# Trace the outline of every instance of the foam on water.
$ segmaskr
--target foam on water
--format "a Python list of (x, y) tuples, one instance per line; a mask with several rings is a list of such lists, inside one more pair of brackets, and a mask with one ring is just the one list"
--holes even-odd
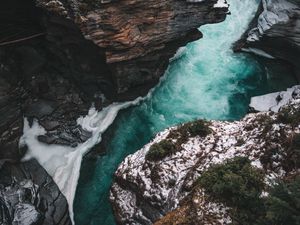
[[(199, 118), (226, 120), (238, 119), (246, 114), (251, 97), (286, 88), (287, 83), (275, 84), (278, 89), (274, 90), (274, 83), (267, 77), (272, 77), (265, 68), (260, 65), (255, 59), (245, 54), (234, 54), (230, 46), (243, 34), (247, 28), (248, 24), (255, 14), (258, 6), (258, 1), (252, 0), (229, 0), (231, 14), (224, 23), (207, 25), (200, 28), (204, 35), (204, 38), (185, 47), (180, 49), (172, 61), (165, 76), (166, 78), (154, 92), (152, 96), (140, 104), (125, 111), (120, 114), (110, 129), (111, 140), (107, 147), (107, 154), (96, 159), (87, 159), (83, 161), (80, 180), (76, 195), (74, 208), (76, 225), (110, 225), (115, 224), (108, 197), (113, 174), (119, 164), (127, 155), (136, 151), (149, 141), (154, 134), (169, 126)], [(284, 76), (286, 82), (289, 76)]]
[(46, 133), (45, 129), (38, 124), (38, 121), (35, 120), (31, 126), (26, 118), (24, 120), (24, 133), (20, 140), (20, 145), (28, 145), (28, 150), (23, 160), (27, 160), (34, 158), (45, 168), (48, 173), (54, 180), (63, 194), (65, 195), (69, 205), (69, 210), (72, 221), (73, 221), (73, 203), (76, 189), (79, 177), (81, 163), (83, 155), (87, 153), (93, 146), (101, 141), (101, 137), (103, 133), (112, 123), (115, 119), (119, 111), (133, 105), (137, 105), (141, 98), (134, 100), (136, 101), (121, 103), (114, 103), (99, 112), (92, 107), (87, 116), (78, 118), (77, 123), (81, 125), (86, 130), (92, 132), (92, 136), (90, 139), (74, 148), (66, 146), (56, 145), (50, 145), (44, 144), (38, 141), (37, 137)]

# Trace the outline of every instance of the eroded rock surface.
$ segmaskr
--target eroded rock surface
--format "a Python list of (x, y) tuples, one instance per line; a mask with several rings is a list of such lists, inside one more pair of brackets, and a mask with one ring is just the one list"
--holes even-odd
[(91, 9), (91, 2), (79, 0), (66, 1), (50, 0), (36, 0), (37, 4), (45, 9), (72, 19), (79, 27), (85, 38), (91, 41), (101, 48), (105, 49), (106, 61), (109, 65), (116, 82), (118, 93), (125, 93), (136, 87), (149, 86), (153, 86), (158, 80), (166, 68), (169, 58), (173, 56), (178, 47), (187, 44), (185, 43), (201, 38), (201, 33), (196, 29), (204, 24), (220, 22), (225, 19), (228, 8), (227, 4), (218, 5), (214, 7), (218, 1), (216, 0), (195, 1), (177, 0), (167, 0), (159, 1), (155, 0), (145, 1), (141, 0), (109, 1), (95, 1)]
[(300, 51), (300, 0), (262, 0), (256, 16), (250, 25), (249, 29), (235, 46), (235, 50), (244, 50), (268, 57), (273, 57), (285, 60), (290, 63), (295, 67), (295, 71), (299, 82), (300, 78), (300, 69), (299, 65)]
[(22, 225), (47, 224), (64, 225), (71, 224), (66, 199), (60, 192), (57, 186), (52, 179), (40, 165), (34, 160), (23, 163), (2, 162), (0, 166), (0, 223), (4, 225)]
[[(208, 202), (204, 194), (199, 190), (195, 192), (194, 185), (196, 181), (210, 166), (238, 156), (244, 156), (250, 159), (253, 165), (264, 170), (266, 175), (266, 182), (272, 182), (277, 178), (282, 178), (298, 172), (299, 164), (293, 164), (290, 158), (294, 154), (289, 146), (293, 137), (300, 133), (300, 117), (299, 113), (300, 101), (300, 90), (297, 86), (286, 105), (281, 108), (278, 113), (270, 112), (263, 112), (255, 114), (250, 114), (240, 121), (232, 122), (212, 121), (209, 127), (213, 132), (204, 137), (197, 136), (188, 138), (175, 153), (154, 161), (146, 158), (150, 148), (154, 144), (167, 139), (175, 143), (182, 137), (174, 138), (174, 131), (177, 132), (177, 127), (170, 128), (158, 134), (153, 141), (134, 154), (127, 157), (120, 165), (115, 174), (115, 181), (111, 189), (111, 200), (117, 220), (121, 224), (151, 224), (171, 211), (176, 209), (158, 224), (179, 224), (175, 220), (183, 220), (184, 215), (194, 215), (192, 220), (197, 224), (230, 224), (231, 220), (227, 216), (225, 207), (212, 202)], [(196, 203), (197, 207), (192, 207), (194, 211), (191, 211), (191, 205)], [(208, 218), (215, 218), (209, 222)], [(188, 199), (184, 198), (189, 195)]]

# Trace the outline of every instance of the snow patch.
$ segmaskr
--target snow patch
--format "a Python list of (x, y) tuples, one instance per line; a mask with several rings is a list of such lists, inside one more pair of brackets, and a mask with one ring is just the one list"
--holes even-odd
[(214, 8), (228, 8), (229, 6), (229, 5), (226, 0), (218, 0), (218, 1), (215, 5), (214, 3)]
[(281, 107), (288, 104), (293, 98), (293, 94), (300, 92), (300, 85), (298, 85), (291, 88), (288, 88), (287, 91), (279, 92), (272, 93), (260, 96), (253, 97), (251, 98), (250, 107), (251, 107), (257, 111), (271, 111), (278, 112)]
[(260, 49), (254, 48), (242, 48), (241, 50), (245, 52), (253, 53), (259, 56), (260, 56), (271, 59), (275, 59), (276, 58), (271, 55)]

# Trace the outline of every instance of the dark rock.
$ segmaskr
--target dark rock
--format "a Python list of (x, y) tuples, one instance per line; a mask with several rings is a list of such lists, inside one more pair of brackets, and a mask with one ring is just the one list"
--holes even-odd
[(25, 112), (25, 117), (33, 117), (39, 119), (43, 118), (42, 117), (51, 115), (55, 109), (56, 107), (55, 102), (47, 101), (43, 100), (39, 100), (35, 102), (34, 102), (30, 105), (26, 107)]
[[(110, 2), (95, 4), (74, 0), (70, 1), (46, 0), (27, 1), (15, 0), (6, 0), (0, 4), (6, 13), (0, 16), (1, 21), (6, 21), (9, 26), (8, 32), (0, 35), (2, 41), (15, 41), (38, 33), (38, 37), (14, 44), (4, 44), (0, 50), (0, 72), (1, 76), (0, 89), (5, 93), (0, 100), (0, 109), (2, 113), (0, 117), (0, 130), (4, 132), (8, 131), (10, 139), (18, 138), (22, 131), (22, 122), (20, 117), (24, 115), (30, 119), (37, 118), (47, 131), (46, 137), (39, 138), (47, 143), (71, 144), (76, 145), (86, 140), (89, 134), (85, 134), (82, 130), (78, 131), (74, 124), (80, 115), (85, 115), (93, 101), (98, 110), (112, 102), (130, 100), (142, 95), (146, 95), (149, 90), (158, 83), (159, 79), (167, 67), (170, 59), (179, 47), (202, 37), (201, 33), (196, 29), (202, 24), (224, 21), (228, 8), (213, 8), (217, 0), (203, 3), (190, 3), (186, 1), (168, 0), (161, 1), (153, 0), (147, 2), (139, 0), (131, 1), (121, 1), (117, 4)], [(1, 137), (1, 144), (9, 143), (8, 138)], [(89, 4), (88, 10), (84, 10), (82, 6)], [(15, 128), (15, 135), (10, 134)], [(17, 128), (11, 124), (18, 124)]]
[(62, 225), (71, 224), (68, 212), (68, 206), (66, 200), (52, 179), (45, 171), (35, 160), (32, 160), (27, 162), (17, 164), (8, 162), (4, 163), (0, 168), (0, 224), (7, 224), (17, 225), (49, 224)]
[[(221, 8), (214, 8), (213, 6), (218, 0), (202, 2), (195, 2), (171, 0), (157, 1), (158, 0), (144, 1), (140, 0), (128, 1), (118, 1), (118, 5), (111, 1), (85, 1), (73, 0), (69, 1), (57, 0), (50, 1), (46, 0), (36, 0), (38, 5), (43, 8), (54, 13), (71, 19), (80, 29), (85, 38), (92, 41), (96, 45), (104, 49), (106, 62), (109, 66), (110, 71), (115, 84), (117, 97), (122, 97), (122, 93), (131, 98), (135, 98), (142, 93), (143, 95), (158, 82), (158, 79), (164, 72), (169, 59), (173, 56), (177, 49), (188, 42), (200, 38), (197, 28), (203, 24), (220, 22), (225, 19), (228, 9), (227, 7)], [(190, 38), (190, 33), (198, 33), (197, 37)], [(143, 91), (137, 91), (138, 88)]]
[(255, 17), (250, 24), (248, 29), (239, 41), (235, 44), (234, 49), (237, 51), (243, 50), (257, 52), (256, 49), (261, 50), (270, 55), (276, 58), (284, 60), (294, 66), (295, 73), (298, 79), (298, 83), (300, 80), (300, 67), (299, 63), (300, 53), (300, 2), (297, 0), (262, 0), (261, 4)]

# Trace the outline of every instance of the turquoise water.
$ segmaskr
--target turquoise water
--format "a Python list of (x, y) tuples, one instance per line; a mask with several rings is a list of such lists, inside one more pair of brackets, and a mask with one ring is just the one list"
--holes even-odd
[(172, 61), (164, 79), (149, 98), (137, 106), (121, 112), (110, 129), (112, 139), (107, 147), (107, 154), (96, 159), (85, 159), (82, 165), (80, 179), (74, 206), (76, 225), (115, 225), (108, 198), (109, 190), (114, 172), (119, 164), (127, 155), (136, 151), (146, 143), (158, 132), (169, 126), (199, 118), (223, 120), (237, 120), (246, 114), (251, 96), (258, 95), (273, 91), (282, 90), (295, 81), (286, 77), (285, 82), (278, 82), (271, 72), (250, 56), (245, 54), (234, 54), (231, 49), (232, 43), (237, 40), (246, 29), (249, 22), (254, 15), (258, 5), (257, 1), (251, 0), (231, 0), (230, 14), (224, 23), (202, 26), (200, 30), (204, 33), (204, 38), (187, 46), (183, 51), (182, 56)]

